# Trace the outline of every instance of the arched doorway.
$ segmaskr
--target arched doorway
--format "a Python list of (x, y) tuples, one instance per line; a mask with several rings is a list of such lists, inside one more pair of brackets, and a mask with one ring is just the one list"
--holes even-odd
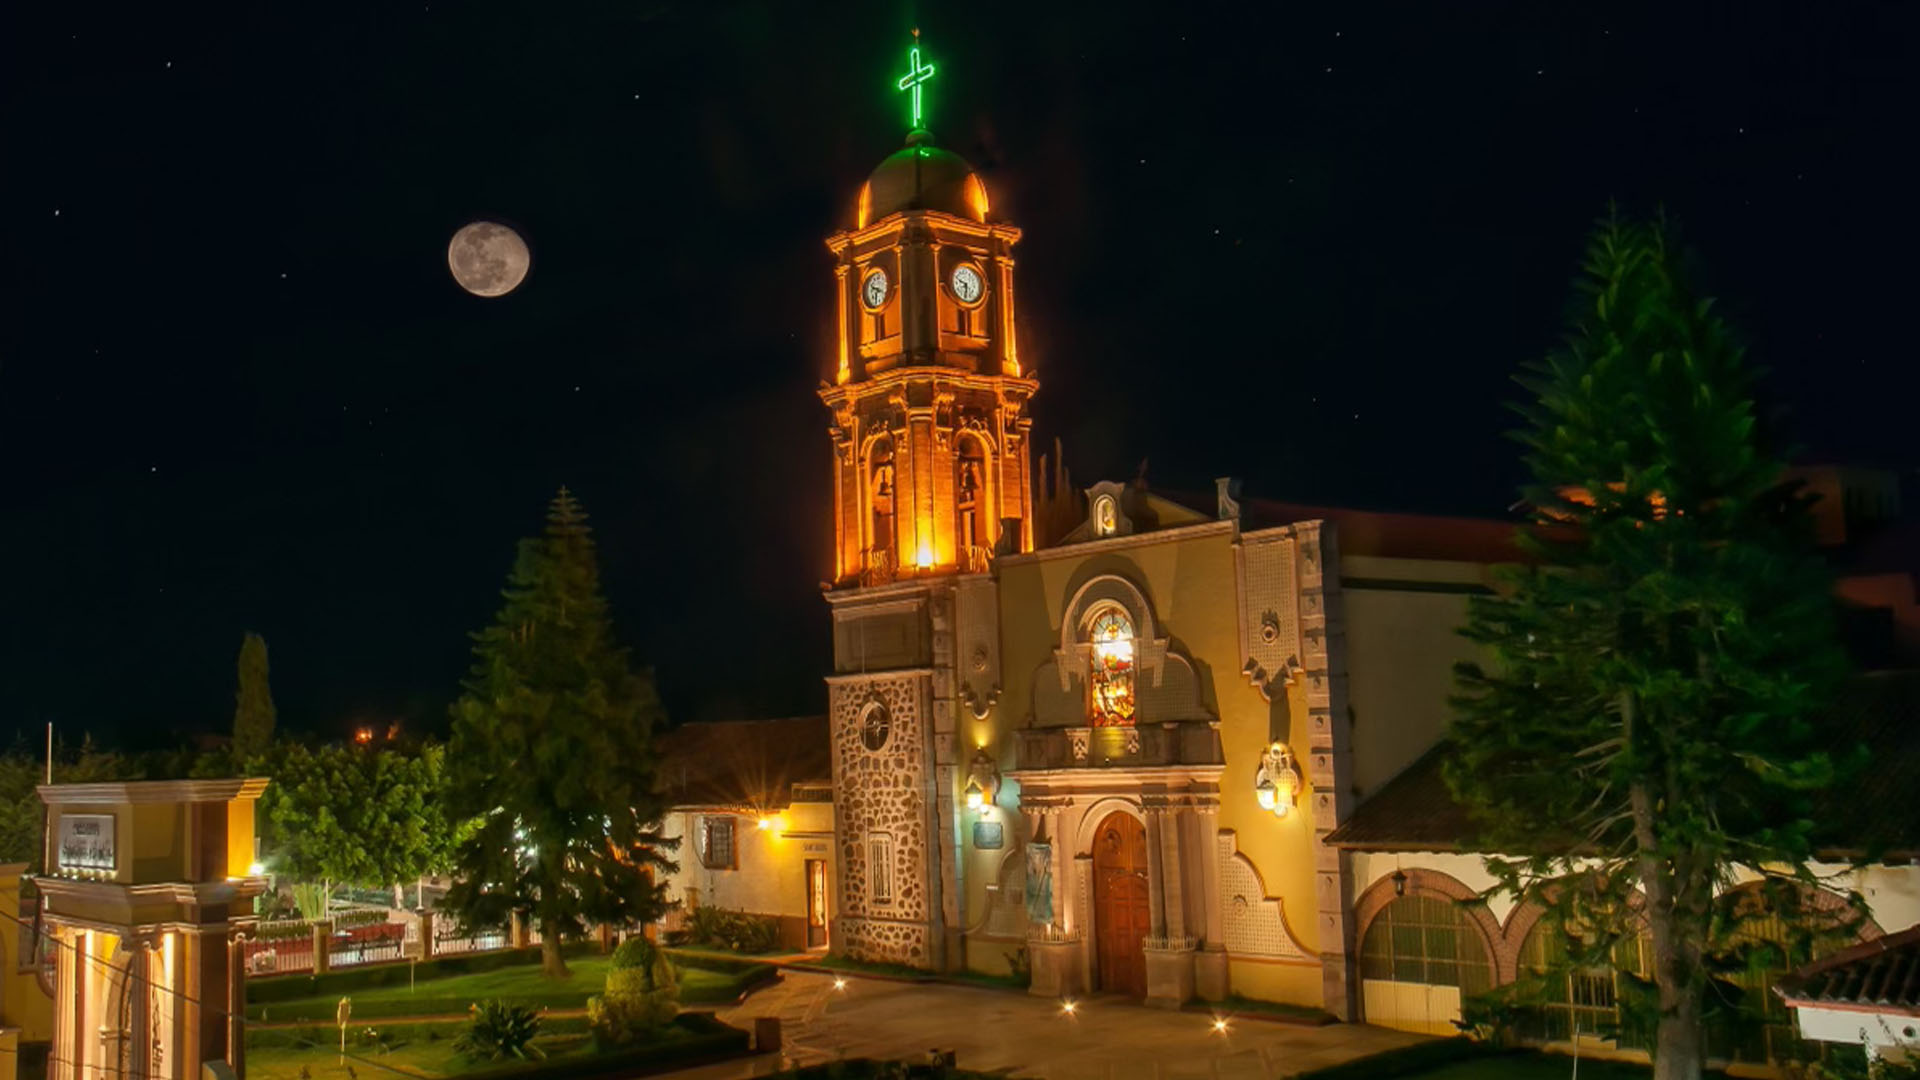
[(1150, 932), (1146, 836), (1141, 821), (1125, 811), (1116, 811), (1108, 815), (1097, 828), (1093, 844), (1093, 862), (1097, 972), (1100, 989), (1145, 997), (1146, 985), (1143, 940)]

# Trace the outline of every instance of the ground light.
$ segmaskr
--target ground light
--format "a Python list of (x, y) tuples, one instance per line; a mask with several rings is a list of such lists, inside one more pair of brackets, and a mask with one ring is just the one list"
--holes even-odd
[(1211, 1025), (1213, 1033), (1226, 1034), (1229, 1029), (1229, 1025), (1228, 1020), (1224, 1017), (1216, 1016), (1213, 1020)]
[(1063, 999), (1060, 1010), (1063, 1015), (1071, 1016), (1075, 1015), (1078, 1005), (1073, 999)]
[(847, 984), (846, 978), (841, 977), (835, 977), (833, 981), (833, 988), (837, 991), (845, 991)]

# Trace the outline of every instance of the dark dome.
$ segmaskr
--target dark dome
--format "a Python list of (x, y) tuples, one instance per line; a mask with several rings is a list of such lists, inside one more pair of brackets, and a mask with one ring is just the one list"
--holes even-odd
[(926, 132), (918, 130), (909, 136), (908, 144), (882, 161), (862, 188), (856, 227), (861, 227), (897, 212), (908, 210), (935, 210), (985, 223), (988, 205), (986, 190), (970, 165), (958, 155), (934, 146)]

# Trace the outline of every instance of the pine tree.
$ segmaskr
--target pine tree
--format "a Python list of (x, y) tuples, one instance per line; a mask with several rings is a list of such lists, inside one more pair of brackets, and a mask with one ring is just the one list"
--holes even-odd
[(1584, 265), (1568, 343), (1519, 379), (1537, 399), (1521, 410), (1533, 521), (1522, 542), (1533, 563), (1508, 570), (1502, 591), (1473, 603), (1466, 635), (1487, 647), (1493, 663), (1461, 665), (1448, 780), (1482, 825), (1484, 849), (1524, 854), (1488, 862), (1510, 888), (1542, 900), (1592, 961), (1637, 927), (1636, 908), (1651, 935), (1656, 996), (1655, 1080), (1695, 1080), (1704, 1062), (1702, 1007), (1717, 952), (1716, 898), (1736, 865), (1765, 872), (1787, 887), (1809, 881), (1811, 795), (1832, 781), (1839, 759), (1810, 721), (1841, 670), (1825, 570), (1813, 551), (1807, 503), (1789, 486), (1757, 436), (1751, 392), (1755, 377), (1723, 321), (1686, 287), (1668, 227), (1612, 219), (1598, 227)]
[(494, 624), (475, 635), (474, 663), (453, 711), (453, 730), (446, 763), (450, 804), (456, 816), (480, 819), (456, 853), (458, 880), (445, 901), (469, 925), (500, 925), (515, 911), (528, 913), (541, 932), (544, 970), (555, 977), (568, 974), (560, 950), (561, 936), (583, 932), (588, 922), (628, 925), (653, 921), (664, 911), (664, 887), (653, 872), (673, 867), (665, 853), (674, 845), (656, 830), (667, 804), (657, 790), (653, 735), (665, 722), (650, 673), (635, 673), (613, 637), (610, 615), (600, 591), (594, 544), (578, 501), (564, 488), (551, 505), (544, 536), (522, 541)]
[(238, 660), (238, 681), (233, 732), (234, 767), (245, 770), (248, 762), (264, 754), (272, 742), (276, 723), (276, 711), (270, 693), (267, 648), (262, 636), (250, 632), (244, 637)]

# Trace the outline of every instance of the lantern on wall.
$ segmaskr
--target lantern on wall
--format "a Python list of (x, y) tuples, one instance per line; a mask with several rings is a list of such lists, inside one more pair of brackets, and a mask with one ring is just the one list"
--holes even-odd
[(969, 778), (964, 791), (967, 810), (978, 811), (992, 804), (999, 781), (998, 768), (992, 757), (983, 750), (977, 750), (969, 766)]
[(1255, 778), (1255, 794), (1261, 808), (1283, 818), (1287, 816), (1295, 806), (1302, 783), (1301, 776), (1290, 752), (1284, 744), (1275, 741), (1262, 754)]

